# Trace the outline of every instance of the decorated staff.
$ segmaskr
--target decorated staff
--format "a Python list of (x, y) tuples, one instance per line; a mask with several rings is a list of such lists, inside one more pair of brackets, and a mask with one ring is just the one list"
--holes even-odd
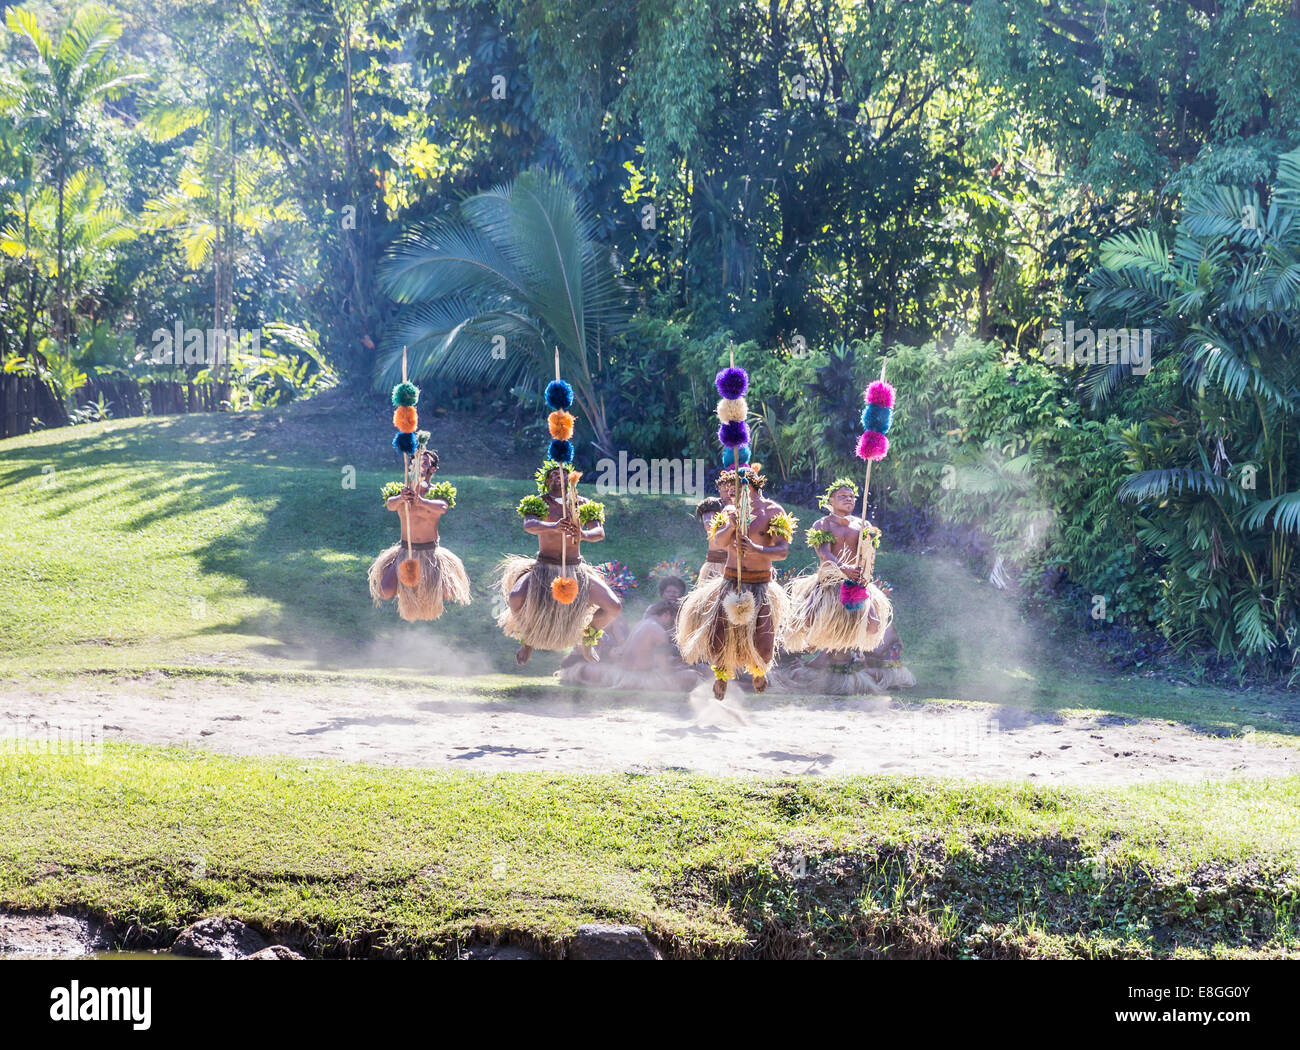
[(405, 349), (402, 381), (392, 391), (393, 422), (397, 432), (391, 444), (403, 457), (404, 478), (400, 486), (394, 481), (383, 488), (386, 509), (399, 513), (401, 524), (400, 542), (379, 554), (368, 571), (369, 590), (376, 605), (396, 597), (399, 615), (409, 621), (438, 619), (449, 601), (468, 605), (471, 599), (470, 584), (462, 562), (454, 553), (440, 546), (439, 527), (443, 515), (455, 506), (456, 490), (450, 483), (432, 481), (440, 463), (437, 452), (428, 448), (429, 432), (417, 432), (419, 389), (407, 379)]
[(538, 556), (534, 559), (510, 554), (500, 563), (498, 585), (506, 606), (496, 620), (505, 634), (521, 643), (515, 657), (519, 666), (527, 662), (535, 648), (565, 652), (581, 644), (585, 660), (597, 662), (596, 646), (606, 625), (621, 611), (621, 601), (599, 571), (582, 562), (580, 543), (604, 540), (605, 507), (578, 495), (576, 487), (581, 475), (572, 469), (574, 417), (569, 410), (573, 403), (572, 387), (560, 377), (559, 356), (556, 350), (556, 377), (545, 390), (550, 438), (547, 458), (536, 474), (538, 494), (524, 497), (517, 507), (526, 531), (538, 538)]
[(819, 501), (828, 513), (814, 523), (807, 535), (807, 543), (817, 552), (819, 563), (815, 574), (799, 577), (790, 585), (791, 613), (785, 628), (784, 646), (791, 652), (822, 650), (833, 653), (870, 652), (879, 646), (893, 617), (892, 605), (882, 589), (873, 582), (874, 553), (880, 542), (881, 531), (866, 520), (866, 505), (872, 464), (887, 455), (889, 442), (886, 435), (891, 425), (895, 391), (884, 380), (885, 369), (882, 363), (881, 377), (864, 390), (863, 433), (857, 445), (857, 456), (867, 461), (866, 481), (862, 490), (862, 515), (855, 515), (859, 486), (850, 478), (836, 478)]
[(733, 353), (731, 364), (716, 375), (715, 382), (720, 398), (716, 409), (725, 470), (718, 483), (735, 483), (735, 504), (720, 511), (709, 525), (710, 546), (727, 552), (723, 573), (706, 579), (704, 575), (681, 603), (674, 636), (686, 663), (706, 663), (714, 670), (714, 697), (725, 698), (728, 682), (742, 672), (751, 673), (757, 691), (765, 690), (788, 600), (785, 591), (773, 578), (773, 563), (786, 557), (795, 522), (781, 507), (762, 493), (766, 480), (752, 459), (745, 396), (749, 380), (744, 370), (735, 366)]

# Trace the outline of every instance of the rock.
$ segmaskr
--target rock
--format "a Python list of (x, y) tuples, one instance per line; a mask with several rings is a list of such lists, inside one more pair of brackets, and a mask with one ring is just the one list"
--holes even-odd
[(171, 949), (174, 954), (199, 958), (240, 959), (246, 958), (268, 947), (267, 941), (259, 934), (238, 920), (225, 917), (210, 917), (199, 921), (181, 931)]
[(659, 960), (663, 957), (639, 927), (624, 925), (587, 924), (579, 927), (576, 935), (567, 946), (566, 958), (573, 960)]
[(96, 926), (84, 918), (55, 914), (48, 915), (0, 913), (0, 956), (39, 958), (84, 956), (108, 946), (107, 940)]
[(462, 952), (460, 959), (468, 961), (499, 960), (541, 960), (542, 956), (528, 949), (515, 945), (494, 945), (480, 944), (465, 948)]
[(257, 951), (245, 957), (248, 960), (305, 960), (304, 956), (286, 946), (277, 944)]

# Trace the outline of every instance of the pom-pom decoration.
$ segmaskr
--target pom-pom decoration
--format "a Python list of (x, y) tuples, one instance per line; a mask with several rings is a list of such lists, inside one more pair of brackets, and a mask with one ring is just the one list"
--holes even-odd
[(558, 378), (549, 383), (545, 391), (545, 399), (548, 406), (555, 410), (566, 410), (573, 405), (573, 390), (569, 383)]
[(889, 445), (888, 437), (878, 432), (867, 430), (861, 436), (857, 445), (856, 454), (858, 458), (868, 461), (879, 461), (884, 459), (888, 453)]
[(861, 419), (863, 429), (883, 434), (888, 434), (892, 421), (892, 409), (882, 404), (868, 404), (863, 411)]
[(847, 611), (858, 611), (864, 607), (868, 597), (868, 590), (862, 585), (846, 581), (841, 584), (840, 595), (841, 604)]
[(552, 595), (556, 601), (566, 605), (571, 604), (576, 600), (579, 592), (579, 585), (577, 579), (570, 577), (560, 577), (553, 580), (551, 586)]
[(409, 381), (403, 381), (394, 387), (392, 393), (392, 403), (394, 407), (403, 406), (415, 406), (419, 397), (419, 388)]
[(722, 455), (723, 466), (727, 468), (733, 468), (739, 465), (745, 465), (750, 462), (752, 453), (750, 446), (746, 443), (736, 448), (724, 447)]
[(730, 421), (722, 424), (718, 431), (718, 439), (725, 449), (738, 449), (749, 444), (750, 440), (749, 429), (745, 421)]
[(414, 559), (405, 559), (399, 563), (397, 571), (399, 582), (406, 587), (415, 587), (419, 585), (421, 577), (421, 567), (419, 561)]
[(575, 450), (572, 441), (553, 439), (549, 442), (548, 451), (548, 459), (561, 463), (567, 464), (572, 462)]
[(867, 404), (880, 405), (892, 409), (895, 403), (895, 388), (883, 380), (877, 380), (868, 385), (864, 393), (864, 399)]
[(416, 447), (416, 441), (414, 433), (410, 432), (399, 432), (395, 436), (392, 443), (393, 447), (399, 452), (408, 455), (414, 454)]
[(733, 399), (720, 399), (715, 411), (719, 419), (724, 422), (744, 421), (748, 415), (748, 406), (744, 397)]
[(575, 424), (575, 418), (571, 413), (561, 410), (556, 410), (548, 415), (548, 425), (550, 436), (555, 439), (569, 441), (573, 436)]
[(742, 397), (748, 390), (749, 377), (743, 368), (732, 366), (719, 371), (715, 378), (715, 386), (720, 396), (725, 399), (732, 400)]
[(402, 405), (395, 409), (393, 415), (393, 424), (398, 431), (405, 433), (414, 433), (418, 427), (418, 413), (414, 406)]

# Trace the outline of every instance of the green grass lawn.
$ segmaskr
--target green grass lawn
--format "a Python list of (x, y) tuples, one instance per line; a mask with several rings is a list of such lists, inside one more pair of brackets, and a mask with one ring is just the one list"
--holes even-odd
[(881, 777), (760, 783), (673, 775), (554, 776), (543, 774), (476, 776), (319, 763), (235, 759), (199, 751), (109, 745), (100, 759), (11, 755), (0, 760), (0, 901), (26, 909), (77, 908), (105, 919), (134, 946), (163, 943), (194, 916), (212, 913), (240, 916), (279, 938), (309, 933), (319, 953), (446, 955), (468, 940), (510, 940), (552, 951), (584, 921), (642, 924), (669, 953), (684, 956), (790, 955), (1017, 956), (1296, 955), (1300, 904), (1300, 780), (1079, 792), (1020, 786), (975, 786)]
[[(459, 938), (508, 937), (552, 949), (583, 920), (637, 921), (675, 954), (1153, 955), (1173, 952), (1295, 954), (1300, 785), (1293, 780), (1073, 791), (873, 778), (764, 783), (675, 776), (470, 775), (223, 757), (219, 755), (109, 744), (102, 762), (0, 753), (0, 907), (82, 909), (159, 939), (202, 913), (236, 914), (273, 930), (309, 931), (321, 949), (447, 954)], [(465, 561), (479, 597), (433, 624), (403, 625), (391, 608), (371, 609), (363, 576), (370, 559), (397, 535), (377, 491), (393, 474), (386, 426), (322, 399), (282, 411), (105, 422), (0, 441), (0, 677), (89, 680), (104, 673), (166, 667), (172, 675), (268, 675), (295, 689), (325, 675), (412, 680), (452, 698), (460, 691), (518, 696), (553, 688), (549, 653), (520, 673), (491, 618), (490, 574), (501, 553), (532, 549), (512, 507), (530, 487), (531, 461), (498, 455), (464, 419), (433, 422), (446, 475), (461, 491), (443, 538)], [(1083, 658), (955, 563), (891, 553), (887, 536), (878, 571), (892, 582), (907, 662), (921, 683), (913, 698), (1166, 718), (1224, 734), (1256, 729), (1294, 746), (1300, 717), (1294, 698), (1123, 676)], [(640, 577), (661, 558), (701, 559), (702, 538), (686, 496), (609, 496), (609, 541), (585, 554), (627, 562)]]

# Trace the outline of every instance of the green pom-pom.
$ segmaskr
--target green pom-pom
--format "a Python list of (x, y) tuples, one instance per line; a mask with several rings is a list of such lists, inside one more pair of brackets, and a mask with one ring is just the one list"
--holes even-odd
[(592, 501), (588, 501), (579, 505), (578, 512), (579, 521), (582, 525), (586, 525), (593, 521), (597, 521), (603, 524), (605, 520), (605, 509), (602, 503)]
[(414, 406), (419, 400), (419, 390), (412, 382), (401, 382), (393, 388), (392, 401), (393, 406)]
[(425, 498), (431, 500), (442, 500), (447, 502), (449, 509), (454, 508), (457, 494), (457, 490), (450, 482), (441, 481), (432, 484), (425, 494)]
[(418, 450), (424, 450), (428, 445), (431, 435), (429, 431), (425, 430), (419, 430), (416, 435), (416, 445)]
[(535, 517), (545, 520), (548, 516), (548, 506), (543, 498), (539, 495), (530, 495), (524, 497), (518, 505), (517, 511), (522, 518)]

